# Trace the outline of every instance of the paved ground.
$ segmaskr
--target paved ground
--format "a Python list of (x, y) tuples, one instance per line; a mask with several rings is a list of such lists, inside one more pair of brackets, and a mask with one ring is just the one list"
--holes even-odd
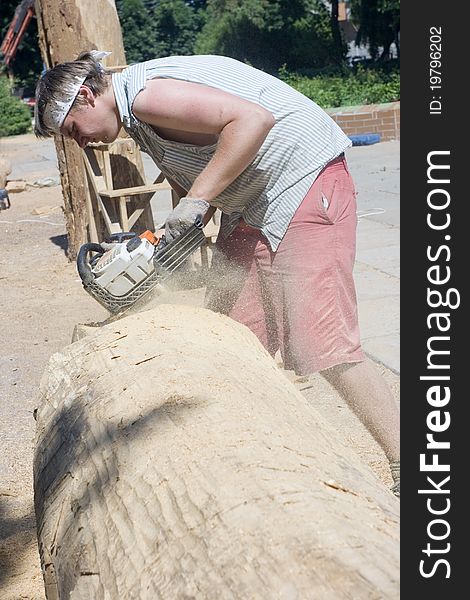
[(351, 148), (347, 153), (348, 162), (355, 181), (358, 193), (358, 209), (357, 252), (355, 274), (357, 289), (361, 331), (363, 345), (369, 355), (398, 373), (400, 369), (399, 336), (400, 255), (399, 250), (400, 235), (399, 156), (399, 142), (385, 142), (369, 146)]

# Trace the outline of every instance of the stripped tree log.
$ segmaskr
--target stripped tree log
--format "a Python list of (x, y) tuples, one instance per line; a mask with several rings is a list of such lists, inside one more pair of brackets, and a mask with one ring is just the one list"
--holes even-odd
[(395, 599), (399, 597), (398, 501), (294, 387), (248, 329), (226, 317), (192, 306), (162, 305), (97, 329), (52, 357), (41, 382), (34, 471), (35, 503), (40, 551), (48, 599), (202, 599), (330, 600)]
[[(121, 27), (114, 0), (70, 0), (58, 2), (58, 0), (35, 0), (35, 10), (38, 26), (39, 44), (43, 61), (49, 69), (62, 62), (75, 60), (81, 52), (96, 49), (110, 51), (111, 55), (104, 60), (103, 64), (107, 67), (121, 66), (126, 64)], [(70, 260), (75, 259), (81, 245), (89, 240), (87, 211), (86, 206), (86, 179), (83, 164), (82, 152), (75, 142), (60, 136), (54, 137), (62, 188), (68, 240), (67, 254)]]

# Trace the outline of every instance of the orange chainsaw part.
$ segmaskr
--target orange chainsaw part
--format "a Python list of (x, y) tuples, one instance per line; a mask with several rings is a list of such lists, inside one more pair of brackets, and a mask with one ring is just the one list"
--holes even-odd
[(160, 243), (161, 239), (161, 237), (157, 237), (154, 233), (149, 230), (147, 230), (138, 236), (142, 239), (146, 239), (152, 244), (156, 246)]

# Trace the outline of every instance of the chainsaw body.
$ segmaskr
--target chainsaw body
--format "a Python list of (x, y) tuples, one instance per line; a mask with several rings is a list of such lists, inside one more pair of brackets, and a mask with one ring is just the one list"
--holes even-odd
[(85, 290), (114, 315), (131, 307), (157, 285), (161, 283), (183, 264), (205, 241), (202, 222), (199, 218), (190, 228), (177, 238), (168, 243), (163, 239), (150, 241), (147, 237), (125, 232), (113, 235), (105, 245), (89, 243), (81, 246), (77, 258), (77, 267)]
[(148, 240), (144, 239), (135, 249), (128, 249), (128, 243), (116, 243), (114, 249), (111, 249), (102, 254), (91, 268), (94, 278), (94, 283), (99, 286), (105, 289), (112, 295), (116, 297), (122, 297), (127, 295), (137, 286), (147, 278), (155, 269), (154, 259), (155, 247)]

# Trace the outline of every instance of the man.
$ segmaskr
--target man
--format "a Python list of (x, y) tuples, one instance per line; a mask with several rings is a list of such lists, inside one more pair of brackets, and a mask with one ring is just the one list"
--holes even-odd
[(202, 214), (206, 223), (218, 207), (222, 211), (221, 228), (207, 294), (207, 306), (231, 316), (251, 329), (273, 356), (279, 349), (286, 367), (300, 374), (319, 372), (337, 389), (380, 444), (391, 464), (395, 493), (399, 496), (399, 415), (392, 394), (373, 364), (364, 355), (360, 345), (356, 297), (352, 273), (355, 254), (356, 205), (354, 188), (343, 153), (351, 142), (336, 124), (318, 105), (276, 78), (230, 58), (218, 56), (178, 56), (159, 59), (130, 66), (121, 73), (108, 74), (98, 61), (105, 53), (83, 53), (76, 61), (58, 65), (44, 75), (37, 86), (35, 128), (37, 136), (60, 134), (75, 139), (82, 148), (90, 142), (115, 140), (122, 126), (158, 166), (182, 199), (164, 223), (167, 240), (178, 236)]

